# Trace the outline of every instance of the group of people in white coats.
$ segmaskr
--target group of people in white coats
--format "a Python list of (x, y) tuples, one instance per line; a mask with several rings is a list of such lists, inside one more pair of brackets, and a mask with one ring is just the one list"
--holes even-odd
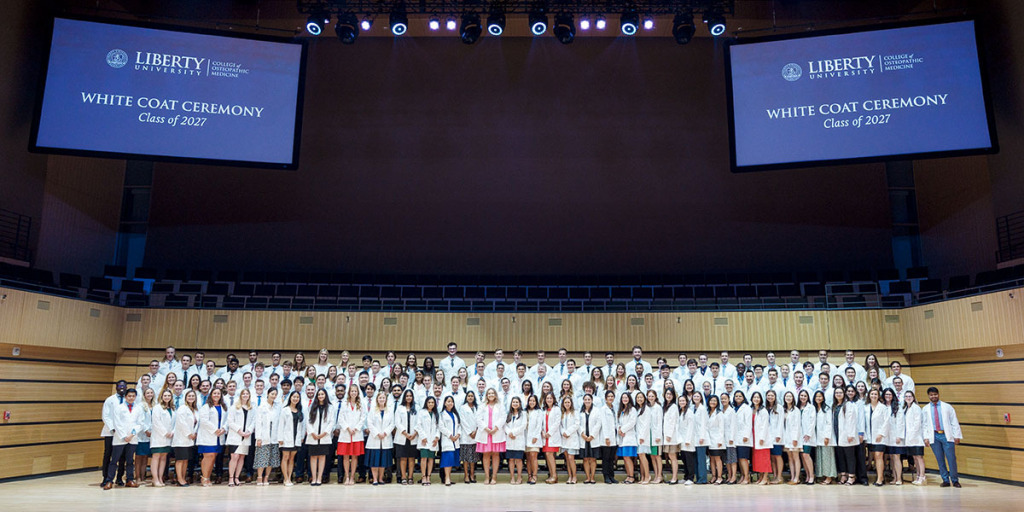
[[(507, 464), (510, 485), (537, 484), (542, 458), (547, 471), (546, 484), (558, 484), (558, 458), (562, 458), (567, 484), (596, 484), (599, 461), (604, 484), (615, 484), (619, 460), (624, 470), (623, 484), (780, 484), (788, 467), (789, 484), (868, 484), (867, 471), (873, 465), (876, 485), (903, 485), (904, 457), (912, 464), (914, 485), (925, 485), (923, 447), (931, 445), (938, 459), (942, 485), (960, 487), (954, 451), (963, 437), (953, 407), (939, 400), (938, 389), (928, 389), (930, 403), (921, 408), (911, 387), (883, 387), (880, 380), (819, 379), (822, 386), (777, 386), (774, 378), (757, 387), (736, 385), (734, 380), (697, 386), (694, 359), (687, 360), (683, 383), (665, 363), (647, 370), (634, 347), (635, 374), (602, 380), (599, 366), (588, 381), (571, 377), (576, 363), (568, 359), (569, 375), (546, 378), (558, 371), (541, 369), (527, 376), (521, 363), (514, 388), (497, 365), (496, 379), (487, 379), (479, 355), (474, 379), (460, 380), (468, 366), (456, 363), (453, 342), (441, 367), (432, 372), (435, 383), (418, 367), (410, 379), (389, 353), (387, 366), (370, 361), (399, 382), (362, 372), (336, 375), (331, 387), (317, 365), (312, 381), (278, 372), (279, 353), (269, 376), (250, 353), (250, 366), (260, 366), (260, 380), (243, 370), (237, 381), (238, 361), (229, 359), (229, 378), (214, 381), (180, 378), (162, 378), (161, 390), (129, 388), (123, 380), (103, 405), (105, 451), (102, 488), (111, 490), (125, 472), (127, 488), (139, 486), (149, 461), (154, 487), (190, 485), (193, 464), (200, 467), (199, 485), (211, 486), (221, 474), (219, 458), (228, 458), (227, 485), (239, 486), (250, 463), (258, 486), (270, 485), (271, 472), (279, 467), (283, 485), (292, 486), (306, 475), (311, 486), (320, 486), (338, 457), (338, 484), (355, 485), (368, 468), (370, 484), (379, 486), (395, 479), (400, 485), (430, 485), (436, 461), (442, 484), (453, 485), (453, 471), (462, 470), (464, 483), (476, 483), (477, 463), (482, 462), (485, 485), (495, 485), (502, 466)], [(175, 365), (167, 360), (158, 365), (174, 375)], [(710, 379), (717, 378), (721, 367), (715, 362)], [(174, 480), (169, 477), (169, 461), (173, 455)], [(582, 463), (583, 481), (578, 480), (578, 463)], [(326, 349), (317, 362), (326, 363)], [(407, 366), (416, 364), (411, 354)]]

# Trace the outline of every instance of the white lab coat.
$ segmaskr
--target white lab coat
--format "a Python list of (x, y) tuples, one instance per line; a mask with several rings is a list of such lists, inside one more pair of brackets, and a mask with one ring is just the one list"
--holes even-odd
[[(515, 450), (522, 451), (526, 448), (529, 423), (529, 418), (525, 411), (521, 411), (517, 416), (513, 416), (510, 421), (507, 417), (504, 428), (507, 439), (506, 444), (506, 450)], [(511, 438), (514, 434), (515, 438)]]
[[(337, 415), (337, 410), (335, 405), (329, 405), (326, 411), (318, 417), (310, 424), (309, 420), (312, 415), (307, 411), (304, 419), (306, 434), (306, 439), (305, 441), (307, 445), (331, 445), (334, 443), (332, 435), (335, 428), (334, 422)], [(313, 434), (321, 435), (319, 434), (328, 434), (318, 440), (314, 439)]]
[(308, 423), (304, 413), (302, 420), (296, 423), (294, 420), (292, 411), (289, 406), (285, 406), (280, 409), (279, 417), (276, 428), (277, 434), (277, 440), (280, 444), (281, 448), (297, 448), (301, 447), (305, 438), (305, 425)]
[(137, 442), (141, 443), (145, 442), (146, 443), (150, 442), (150, 436), (146, 433), (151, 430), (152, 420), (152, 409), (147, 405), (138, 401), (136, 401), (135, 405), (143, 408), (140, 427), (137, 438)]
[(844, 403), (836, 406), (841, 410), (838, 414), (838, 429), (839, 439), (836, 440), (836, 445), (842, 447), (856, 446), (860, 444), (859, 433), (859, 412), (862, 408), (860, 404), (856, 402), (842, 402)]
[(782, 437), (782, 443), (785, 449), (802, 449), (803, 443), (802, 429), (803, 425), (801, 409), (794, 407), (792, 409), (784, 413), (784, 429)]
[(545, 414), (543, 409), (538, 408), (528, 412), (527, 417), (528, 425), (526, 435), (526, 447), (531, 448), (541, 448), (544, 444), (544, 440), (542, 436)]
[(227, 429), (229, 411), (227, 405), (222, 405), (220, 416), (215, 407), (209, 405), (205, 405), (199, 409), (198, 420), (199, 418), (199, 427), (197, 439), (197, 445), (202, 446), (213, 446), (225, 444), (226, 438), (226, 433), (218, 437), (214, 432), (220, 429)]
[(719, 411), (715, 411), (708, 415), (707, 424), (708, 445), (710, 449), (717, 450), (727, 449), (727, 445), (725, 437), (725, 413)]
[(775, 412), (769, 411), (768, 416), (770, 434), (769, 435), (769, 445), (784, 445), (784, 441), (785, 419), (782, 413), (782, 408), (781, 404), (777, 404)]
[(254, 434), (257, 440), (262, 442), (263, 445), (268, 445), (277, 442), (276, 431), (276, 425), (279, 418), (279, 412), (276, 407), (265, 400), (263, 404), (255, 409), (256, 415), (256, 420)]
[(550, 447), (562, 447), (561, 422), (561, 410), (557, 407), (552, 407), (550, 410), (546, 409), (541, 409), (542, 414), (539, 419), (541, 433), (546, 433), (550, 436), (546, 440), (542, 437), (539, 444), (543, 447), (545, 443)]
[(707, 427), (709, 417), (707, 408), (702, 404), (691, 411), (693, 414), (693, 434), (692, 432), (693, 445), (697, 447), (705, 447), (709, 446), (710, 440)]
[(174, 447), (191, 447), (197, 445), (197, 439), (192, 439), (188, 436), (198, 433), (199, 424), (198, 417), (198, 410), (194, 411), (184, 404), (175, 411), (174, 418), (174, 435), (171, 446)]
[(721, 413), (722, 417), (723, 438), (726, 447), (736, 447), (734, 436), (735, 434), (735, 428), (734, 424), (736, 420), (736, 412), (732, 406), (726, 406), (724, 412)]
[[(379, 410), (375, 407), (367, 414), (366, 423), (368, 434), (365, 449), (379, 449), (384, 450), (393, 448), (393, 444), (392, 433), (395, 429), (395, 415), (391, 407), (386, 406), (383, 411)], [(382, 433), (386, 436), (382, 439), (378, 436)]]
[[(487, 443), (489, 438), (492, 443), (502, 443), (506, 441), (504, 426), (507, 415), (507, 411), (499, 405), (490, 406), (485, 404), (479, 407), (476, 414), (477, 428), (477, 435), (475, 439), (477, 443)], [(489, 437), (485, 430), (489, 426), (498, 430)], [(489, 415), (491, 419), (489, 423)]]
[(638, 442), (637, 432), (635, 428), (637, 423), (638, 415), (636, 409), (632, 409), (626, 414), (617, 414), (615, 418), (616, 422), (617, 445), (623, 447), (638, 447)]
[(696, 419), (693, 407), (688, 405), (683, 411), (681, 411), (678, 417), (676, 429), (676, 441), (679, 445), (681, 450), (688, 452), (694, 452), (696, 448), (696, 444), (694, 439)]
[(395, 411), (393, 421), (394, 421), (395, 433), (393, 439), (393, 444), (403, 446), (411, 444), (416, 445), (416, 440), (409, 440), (405, 434), (415, 434), (417, 422), (416, 414), (410, 412), (408, 408), (403, 405), (399, 405)]
[(476, 440), (474, 434), (477, 430), (476, 413), (478, 409), (471, 409), (468, 405), (464, 404), (459, 407), (460, 419), (460, 443), (466, 445), (475, 444)]
[(597, 448), (604, 445), (604, 438), (602, 430), (604, 425), (604, 414), (597, 406), (591, 408), (589, 415), (581, 411), (577, 413), (579, 418), (579, 430), (580, 448), (585, 447), (587, 442), (583, 437), (589, 430), (589, 435), (595, 437), (590, 443), (591, 448)]
[(733, 425), (733, 437), (736, 447), (754, 447), (753, 422), (753, 409), (746, 403), (744, 403), (735, 410)]
[(256, 415), (256, 411), (253, 409), (246, 411), (237, 407), (230, 407), (228, 412), (227, 433), (227, 439), (226, 444), (234, 446), (246, 444), (252, 442), (247, 438), (242, 438), (238, 431), (240, 430), (246, 433), (251, 433), (255, 431)]
[[(171, 446), (175, 428), (174, 413), (161, 406), (157, 406), (152, 412), (151, 417), (151, 439), (150, 444), (151, 448), (163, 448)], [(172, 437), (166, 435), (171, 433)]]
[(836, 440), (834, 439), (833, 412), (830, 407), (825, 406), (819, 411), (812, 409), (814, 412), (815, 422), (813, 444), (815, 446), (826, 446), (826, 439), (828, 442), (828, 446), (836, 446)]
[(417, 448), (422, 449), (440, 451), (440, 441), (439, 443), (440, 432), (438, 428), (438, 424), (433, 415), (429, 414), (425, 409), (416, 413), (417, 425), (416, 423), (417, 441)]
[[(338, 419), (339, 424), (337, 427), (340, 431), (338, 442), (345, 443), (364, 442), (363, 431), (367, 416), (365, 407), (360, 406), (356, 406), (350, 403), (346, 400), (338, 405), (340, 408), (340, 414), (335, 415)], [(348, 429), (353, 429), (355, 433), (350, 433)]]
[(578, 413), (574, 411), (561, 414), (560, 423), (560, 446), (565, 449), (574, 449), (578, 450), (580, 446), (579, 427), (579, 422)]
[(815, 408), (812, 404), (808, 404), (802, 409), (800, 409), (800, 420), (801, 424), (798, 444), (802, 446), (816, 446), (816, 428), (817, 416)]
[(901, 415), (900, 423), (903, 427), (901, 438), (903, 446), (912, 447), (924, 447), (923, 410), (914, 404), (910, 407), (905, 409), (901, 406), (900, 417)]
[(773, 444), (770, 414), (766, 408), (763, 407), (754, 414), (754, 429), (753, 427), (754, 442), (753, 449), (765, 449), (772, 448)]
[(618, 438), (616, 430), (616, 415), (614, 409), (607, 407), (601, 407), (599, 410), (603, 416), (603, 420), (601, 430), (603, 439), (601, 443), (604, 446), (610, 446), (603, 441), (609, 441), (611, 446), (618, 446)]
[[(963, 435), (961, 429), (956, 413), (952, 406), (945, 402), (939, 401), (938, 406), (938, 411), (945, 436), (948, 441), (952, 441), (955, 439), (963, 439)], [(922, 430), (924, 441), (930, 444), (934, 442), (935, 432), (933, 405), (929, 403), (922, 407)]]
[(461, 440), (451, 441), (450, 436), (461, 435), (461, 418), (457, 410), (452, 409), (455, 414), (449, 416), (448, 412), (443, 409), (439, 413), (438, 428), (440, 437), (439, 446), (439, 450), (443, 452), (449, 452), (459, 450), (461, 446)]
[(123, 402), (123, 398), (118, 396), (117, 394), (113, 394), (104, 401), (101, 413), (101, 418), (103, 422), (103, 426), (101, 430), (101, 437), (108, 437), (112, 436), (114, 412), (117, 406)]
[(889, 423), (891, 415), (891, 408), (880, 402), (871, 409), (867, 431), (865, 433), (865, 437), (870, 444), (888, 445)]
[[(112, 442), (114, 446), (130, 444), (136, 445), (140, 441), (138, 436), (145, 424), (144, 415), (144, 411), (145, 407), (136, 402), (130, 411), (127, 403), (122, 404), (118, 404), (113, 413), (113, 428), (114, 432)], [(126, 436), (133, 436), (130, 441), (126, 441)]]
[(678, 437), (676, 432), (679, 418), (679, 410), (677, 405), (673, 404), (663, 413), (663, 427), (662, 432), (663, 434), (662, 445), (678, 445), (679, 443)]

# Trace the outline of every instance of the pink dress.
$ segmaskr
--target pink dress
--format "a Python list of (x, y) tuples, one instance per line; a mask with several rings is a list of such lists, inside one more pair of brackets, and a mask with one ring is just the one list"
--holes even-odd
[[(501, 453), (505, 452), (505, 442), (495, 443), (493, 441), (492, 434), (487, 434), (486, 442), (478, 442), (475, 450), (479, 453), (492, 453), (494, 452)], [(494, 406), (487, 406), (488, 414), (488, 420), (487, 429), (494, 429)]]

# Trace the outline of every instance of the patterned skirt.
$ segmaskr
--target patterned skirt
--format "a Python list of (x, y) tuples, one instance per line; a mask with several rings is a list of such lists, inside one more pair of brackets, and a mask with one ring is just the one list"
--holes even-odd
[(481, 460), (480, 454), (476, 450), (476, 444), (460, 444), (460, 460), (464, 463), (475, 463)]
[(272, 468), (280, 466), (281, 458), (278, 444), (274, 443), (268, 443), (257, 447), (254, 456), (254, 468)]

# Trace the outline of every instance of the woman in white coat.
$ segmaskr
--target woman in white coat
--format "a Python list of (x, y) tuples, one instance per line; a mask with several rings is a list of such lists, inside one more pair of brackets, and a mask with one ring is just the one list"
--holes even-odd
[(784, 451), (785, 411), (783, 410), (782, 399), (774, 390), (769, 389), (764, 393), (765, 407), (769, 414), (769, 440), (771, 459), (771, 470), (773, 474), (773, 479), (769, 480), (769, 484), (781, 484), (783, 481), (782, 475), (784, 463), (783, 459)]
[(859, 415), (860, 404), (855, 401), (847, 400), (845, 388), (833, 388), (833, 431), (836, 436), (837, 456), (837, 469), (841, 484), (853, 485), (856, 479), (856, 456), (860, 442)]
[(468, 390), (459, 409), (461, 422), (460, 443), (460, 460), (462, 464), (464, 473), (464, 483), (476, 483), (475, 473), (476, 469), (476, 464), (479, 460), (479, 455), (476, 451), (476, 441), (477, 429), (476, 414), (479, 408), (476, 391)]
[(691, 394), (680, 394), (677, 400), (679, 411), (676, 427), (675, 437), (680, 446), (680, 451), (683, 461), (683, 479), (685, 485), (692, 485), (696, 478), (697, 463), (696, 458), (696, 446), (693, 438), (695, 429), (695, 414), (690, 402)]
[(510, 475), (510, 485), (522, 485), (523, 462), (525, 455), (529, 423), (528, 415), (523, 407), (523, 398), (519, 396), (513, 396), (509, 401), (509, 410), (504, 428), (507, 439), (506, 444), (506, 458), (508, 459)]
[[(792, 391), (786, 391), (783, 397), (782, 406), (783, 421), (784, 422), (782, 440), (789, 463), (790, 475), (789, 485), (796, 485), (800, 483), (801, 456), (803, 449), (801, 430), (803, 425), (801, 410), (797, 405), (795, 396)], [(812, 470), (809, 474), (813, 474)]]
[(616, 420), (615, 414), (616, 406), (616, 391), (613, 389), (606, 389), (604, 396), (604, 405), (598, 409), (603, 417), (603, 422), (601, 428), (601, 436), (604, 438), (601, 445), (602, 471), (606, 484), (616, 484), (615, 473), (617, 462), (617, 443)]
[(228, 411), (222, 400), (222, 393), (220, 389), (214, 388), (210, 393), (205, 405), (199, 410), (199, 427), (197, 441), (199, 448), (199, 453), (202, 457), (201, 465), (202, 477), (202, 487), (210, 487), (210, 478), (216, 456), (224, 449), (227, 430)]
[(173, 393), (166, 389), (162, 392), (158, 402), (151, 413), (151, 439), (150, 444), (152, 456), (151, 467), (154, 487), (164, 487), (163, 475), (167, 465), (168, 455), (172, 450), (171, 446), (174, 435), (174, 418)]
[(142, 421), (141, 428), (137, 437), (138, 441), (135, 453), (135, 479), (137, 483), (141, 484), (145, 481), (146, 471), (149, 466), (151, 455), (150, 439), (152, 422), (152, 412), (157, 403), (156, 396), (158, 388), (149, 387), (141, 391), (141, 395), (137, 398), (136, 403), (142, 410)]
[(493, 388), (488, 388), (485, 393), (485, 398), (477, 414), (478, 433), (477, 438), (477, 451), (482, 454), (486, 482), (489, 486), (496, 484), (496, 476), (500, 467), (499, 454), (505, 452), (505, 446), (506, 438), (504, 430), (504, 426), (507, 415), (507, 411), (498, 398), (497, 391)]
[(663, 468), (661, 447), (664, 443), (664, 412), (656, 391), (653, 388), (647, 391), (646, 398), (651, 417), (651, 424), (649, 430), (649, 435), (651, 466), (651, 475), (653, 484), (660, 484), (663, 480)]
[(123, 455), (125, 462), (126, 487), (138, 487), (135, 478), (134, 462), (135, 458), (135, 449), (138, 443), (138, 436), (144, 424), (143, 414), (143, 406), (136, 404), (137, 392), (133, 389), (128, 389), (124, 396), (124, 403), (117, 405), (113, 413), (112, 421), (113, 425), (112, 454), (110, 462), (107, 468), (107, 478), (103, 490), (112, 490), (118, 463)]
[(707, 426), (709, 414), (706, 406), (703, 402), (705, 394), (700, 393), (694, 393), (691, 397), (691, 406), (693, 414), (693, 430), (692, 437), (695, 448), (696, 462), (696, 479), (693, 483), (702, 484), (707, 484), (707, 452), (709, 444), (709, 438)]
[(903, 427), (902, 431), (897, 430), (897, 435), (901, 436), (902, 443), (906, 447), (907, 455), (912, 458), (916, 475), (913, 485), (922, 485), (926, 482), (924, 460), (923, 411), (917, 404), (915, 395), (913, 391), (904, 391), (904, 403), (900, 408), (900, 423)]
[(875, 486), (880, 487), (884, 485), (885, 462), (884, 457), (886, 450), (888, 430), (892, 409), (880, 401), (880, 392), (876, 389), (871, 389), (868, 394), (868, 401), (867, 406), (869, 413), (865, 435), (869, 440), (869, 450), (875, 464), (876, 478)]
[(580, 440), (579, 433), (579, 419), (576, 410), (574, 400), (572, 396), (567, 395), (562, 397), (560, 411), (561, 416), (559, 429), (561, 437), (560, 446), (562, 452), (565, 459), (565, 464), (567, 472), (567, 484), (576, 484), (577, 468), (575, 459), (579, 452)]
[(227, 429), (227, 444), (230, 457), (229, 466), (229, 488), (240, 485), (238, 478), (244, 466), (244, 460), (247, 455), (251, 443), (250, 438), (254, 432), (256, 415), (251, 403), (251, 392), (244, 387), (239, 393), (239, 397), (234, 407), (229, 407)]
[(438, 427), (439, 417), (436, 398), (432, 396), (427, 396), (424, 401), (423, 407), (417, 414), (417, 427), (416, 427), (420, 457), (420, 464), (422, 476), (420, 485), (429, 486), (433, 468), (434, 459), (439, 446), (440, 434)]
[(281, 409), (276, 427), (278, 444), (282, 459), (281, 466), (285, 486), (293, 486), (292, 475), (296, 453), (302, 445), (305, 438), (305, 424), (303, 410), (301, 403), (303, 395), (297, 391), (293, 391), (288, 396), (284, 405)]
[(838, 477), (835, 448), (837, 438), (832, 407), (828, 405), (826, 398), (826, 390), (820, 390), (815, 392), (813, 399), (813, 408), (815, 416), (814, 437), (815, 454), (814, 459), (815, 476), (824, 479), (821, 483), (827, 485), (832, 484), (832, 479)]
[(545, 416), (545, 410), (541, 407), (539, 395), (534, 394), (527, 397), (525, 413), (527, 417), (526, 448), (526, 466), (528, 477), (528, 484), (532, 485), (536, 484), (538, 468), (538, 455), (545, 442), (543, 435), (543, 428)]
[(189, 486), (187, 479), (188, 466), (195, 449), (198, 430), (198, 410), (197, 406), (198, 398), (197, 391), (190, 390), (185, 393), (184, 401), (177, 409), (174, 414), (174, 433), (171, 445), (175, 455), (175, 474), (179, 487)]
[[(751, 406), (754, 426), (753, 431), (754, 443), (752, 459), (752, 472), (761, 474), (757, 485), (766, 485), (770, 482), (768, 476), (771, 472), (771, 451), (773, 444), (770, 419), (770, 413), (767, 408), (765, 400), (760, 392), (754, 392), (751, 396)], [(775, 395), (770, 389), (767, 394)]]
[(617, 455), (623, 459), (627, 477), (623, 483), (628, 484), (635, 483), (634, 467), (633, 460), (637, 455), (638, 439), (635, 427), (638, 419), (638, 413), (634, 405), (631, 391), (625, 391), (620, 394), (618, 411), (616, 415), (616, 431), (618, 448)]
[(664, 392), (663, 419), (663, 438), (662, 447), (664, 452), (668, 458), (672, 475), (669, 484), (674, 485), (678, 483), (679, 442), (676, 432), (680, 413), (677, 403), (678, 399), (675, 390), (669, 386)]
[(406, 389), (402, 394), (394, 414), (395, 432), (393, 441), (399, 465), (398, 483), (402, 485), (411, 485), (415, 466), (415, 460), (418, 456), (416, 427), (417, 423), (416, 412), (416, 398), (413, 391)]
[(800, 420), (801, 424), (799, 438), (799, 442), (801, 446), (800, 456), (803, 468), (806, 474), (806, 478), (803, 483), (807, 485), (814, 485), (815, 475), (813, 457), (813, 451), (816, 441), (816, 429), (817, 413), (810, 399), (810, 394), (806, 389), (802, 389), (797, 398), (797, 406), (800, 411)]
[[(583, 468), (585, 475), (584, 484), (596, 484), (596, 461), (599, 456), (603, 438), (602, 434), (603, 418), (601, 412), (594, 407), (594, 396), (588, 393), (582, 397), (583, 403), (579, 413), (580, 455), (583, 460)], [(596, 367), (595, 372), (600, 370)]]
[(366, 409), (362, 402), (362, 393), (358, 386), (352, 386), (347, 389), (345, 401), (337, 405), (342, 408), (337, 416), (339, 424), (339, 439), (336, 454), (343, 457), (344, 485), (355, 485), (355, 474), (358, 464), (358, 460), (365, 452), (365, 448), (363, 431), (366, 419)]
[(280, 412), (277, 398), (279, 393), (277, 388), (272, 388), (267, 391), (263, 404), (256, 409), (256, 421), (254, 433), (256, 440), (256, 451), (254, 455), (254, 467), (257, 471), (256, 486), (267, 486), (271, 468), (280, 466), (280, 453), (276, 435), (277, 431), (277, 423)]
[(561, 411), (556, 401), (554, 394), (546, 391), (542, 396), (542, 410), (543, 414), (539, 420), (541, 436), (543, 440), (541, 451), (544, 453), (549, 476), (544, 483), (557, 484), (556, 461), (556, 454), (560, 451), (561, 443)]
[(745, 485), (750, 483), (750, 464), (752, 459), (753, 437), (753, 412), (746, 400), (745, 394), (741, 391), (736, 391), (733, 396), (734, 415), (733, 420), (733, 438), (737, 451), (737, 461), (740, 472), (740, 478), (739, 483)]
[(451, 474), (452, 468), (460, 466), (459, 457), (461, 449), (461, 416), (455, 404), (455, 396), (449, 395), (444, 398), (442, 409), (439, 415), (438, 428), (440, 436), (440, 467), (442, 471), (442, 482), (447, 486), (452, 486)]
[(656, 447), (653, 437), (653, 416), (652, 408), (648, 406), (646, 393), (636, 393), (634, 400), (634, 405), (637, 416), (635, 429), (637, 438), (637, 456), (640, 475), (640, 484), (645, 485), (649, 484), (651, 480), (650, 472), (651, 468), (648, 456), (651, 455), (652, 447)]
[(735, 484), (737, 480), (737, 468), (738, 464), (737, 449), (734, 437), (736, 408), (732, 406), (732, 393), (729, 392), (720, 394), (720, 400), (722, 412), (722, 419), (723, 437), (725, 445), (724, 465), (728, 470), (728, 480), (725, 482), (729, 485)]
[(708, 397), (708, 412), (707, 425), (708, 447), (710, 474), (708, 481), (716, 485), (720, 485), (723, 481), (723, 459), (727, 450), (725, 436), (725, 425), (724, 414), (721, 409), (720, 404), (720, 400), (718, 396), (712, 395)]
[(326, 463), (326, 458), (332, 454), (336, 448), (333, 441), (334, 420), (337, 415), (335, 405), (331, 403), (325, 388), (318, 388), (312, 404), (308, 409), (309, 417), (306, 421), (306, 442), (310, 464), (311, 486), (322, 486), (322, 478)]
[(385, 468), (391, 465), (393, 445), (392, 434), (395, 428), (395, 417), (393, 409), (389, 404), (389, 393), (382, 388), (374, 399), (374, 406), (369, 413), (366, 420), (366, 424), (368, 432), (366, 441), (367, 465), (371, 469), (372, 485), (383, 485)]

